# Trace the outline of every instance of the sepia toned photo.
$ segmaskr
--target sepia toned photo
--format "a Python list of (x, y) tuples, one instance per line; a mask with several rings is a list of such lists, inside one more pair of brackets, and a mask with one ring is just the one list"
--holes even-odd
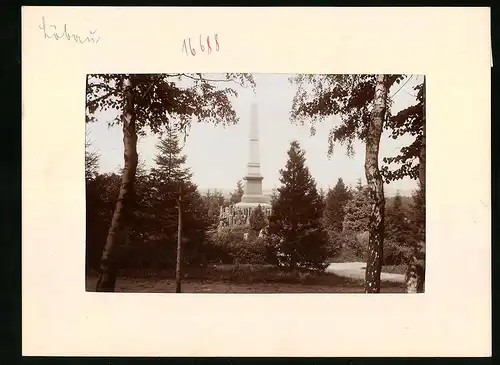
[(166, 293), (423, 293), (425, 285), (425, 75), (319, 74), (219, 74), (173, 73), (169, 74), (89, 74), (86, 79), (85, 140), (86, 216), (86, 290), (101, 292)]

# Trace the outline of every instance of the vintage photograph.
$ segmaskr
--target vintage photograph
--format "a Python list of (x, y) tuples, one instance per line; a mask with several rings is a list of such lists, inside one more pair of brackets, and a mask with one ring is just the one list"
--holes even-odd
[(101, 292), (166, 293), (423, 293), (425, 284), (425, 76), (413, 74), (238, 74), (167, 73), (163, 74), (88, 74), (85, 87), (86, 273), (86, 290)]

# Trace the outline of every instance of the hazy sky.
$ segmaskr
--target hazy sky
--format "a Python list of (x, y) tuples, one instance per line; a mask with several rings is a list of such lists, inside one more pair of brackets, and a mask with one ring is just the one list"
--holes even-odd
[[(319, 186), (325, 189), (335, 184), (338, 178), (342, 177), (347, 184), (354, 185), (359, 177), (365, 183), (364, 170), (364, 143), (355, 142), (355, 157), (347, 157), (345, 148), (338, 144), (331, 159), (327, 155), (327, 136), (332, 125), (339, 122), (338, 117), (332, 117), (316, 127), (316, 136), (310, 136), (309, 125), (299, 126), (291, 124), (289, 116), (296, 88), (288, 82), (289, 74), (255, 74), (256, 87), (255, 94), (250, 90), (234, 85), (240, 96), (233, 99), (233, 106), (240, 119), (239, 125), (224, 127), (201, 123), (194, 123), (184, 145), (184, 152), (187, 156), (187, 165), (192, 169), (194, 182), (202, 188), (234, 189), (238, 180), (245, 175), (248, 156), (248, 140), (251, 103), (256, 103), (258, 107), (261, 167), (261, 172), (264, 177), (263, 186), (265, 190), (280, 186), (278, 170), (285, 166), (290, 140), (297, 139), (306, 152), (306, 163)], [(116, 172), (123, 164), (123, 155), (122, 132), (120, 127), (108, 127), (107, 122), (113, 118), (117, 112), (108, 110), (96, 114), (98, 121), (87, 125), (90, 139), (93, 143), (92, 148), (100, 153), (100, 172)], [(422, 81), (421, 76), (413, 76), (409, 81), (394, 97), (393, 113), (416, 103), (413, 86)], [(396, 155), (400, 148), (413, 140), (410, 136), (393, 141), (386, 131), (382, 137), (380, 149), (380, 158)], [(140, 159), (145, 162), (147, 167), (151, 167), (158, 137), (153, 134), (139, 139), (138, 148)], [(385, 189), (388, 195), (393, 195), (398, 189), (405, 196), (418, 186), (415, 180), (405, 179), (386, 185)], [(400, 84), (390, 90), (392, 94), (400, 88)]]

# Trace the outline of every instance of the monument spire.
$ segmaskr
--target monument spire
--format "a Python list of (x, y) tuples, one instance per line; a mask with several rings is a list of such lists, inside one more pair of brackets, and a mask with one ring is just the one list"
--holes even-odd
[(253, 103), (251, 106), (250, 114), (249, 147), (249, 157), (247, 165), (247, 175), (243, 178), (245, 181), (244, 193), (241, 202), (246, 203), (265, 203), (268, 201), (267, 197), (263, 196), (262, 183), (263, 178), (260, 171), (259, 139), (258, 128), (258, 113), (257, 104)]
[(258, 113), (257, 104), (252, 103), (250, 109), (249, 144), (249, 153), (247, 165), (247, 171), (246, 176), (242, 178), (245, 181), (244, 190), (241, 201), (233, 205), (225, 214), (227, 224), (231, 225), (237, 222), (236, 224), (250, 224), (250, 216), (253, 210), (260, 206), (266, 216), (270, 215), (272, 207), (270, 203), (270, 197), (263, 195), (262, 182), (263, 178), (260, 171), (259, 139), (258, 122)]
[(247, 176), (261, 177), (260, 170), (260, 162), (259, 145), (258, 124), (257, 105), (252, 103), (251, 108), (250, 128), (249, 139), (249, 157), (247, 165)]

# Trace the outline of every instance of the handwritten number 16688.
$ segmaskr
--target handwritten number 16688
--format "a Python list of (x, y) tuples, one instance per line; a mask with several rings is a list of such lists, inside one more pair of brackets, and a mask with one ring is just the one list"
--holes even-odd
[[(219, 41), (218, 36), (219, 35), (215, 34), (212, 40), (210, 36), (204, 37), (200, 35), (199, 38), (199, 48), (202, 52), (206, 52), (210, 55), (214, 49), (219, 52)], [(191, 38), (187, 38), (187, 41), (185, 38), (183, 41), (182, 51), (185, 52), (186, 56), (190, 55), (195, 56), (197, 52), (196, 49), (196, 44), (192, 44)]]

